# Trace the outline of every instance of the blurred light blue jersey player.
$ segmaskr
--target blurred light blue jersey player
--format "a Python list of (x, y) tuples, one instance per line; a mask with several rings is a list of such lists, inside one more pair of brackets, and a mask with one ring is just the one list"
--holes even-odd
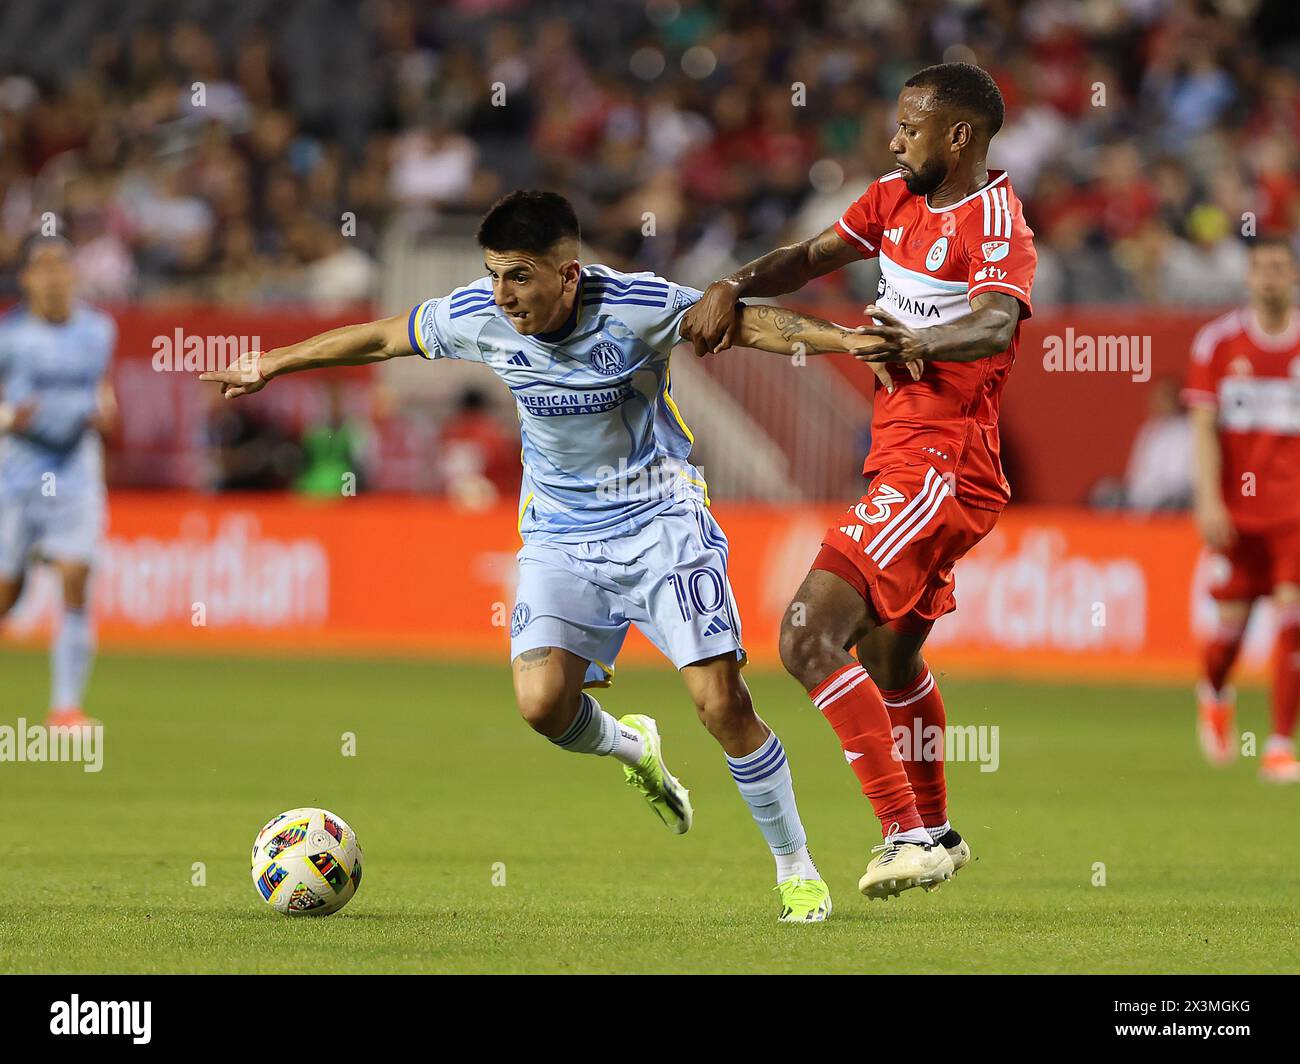
[[(30, 416), (0, 437), (0, 504), (8, 518), (0, 544), (0, 575), (12, 578), (19, 574), (33, 548), (50, 559), (92, 561), (101, 536), (105, 495), (103, 451), (100, 434), (91, 426), (116, 342), (116, 327), (109, 315), (84, 304), (76, 304), (65, 322), (44, 321), (21, 304), (0, 318), (0, 391), (5, 407), (14, 413), (30, 408)], [(18, 512), (24, 519), (15, 525)]]
[(489, 278), (417, 305), (408, 317), (412, 345), (424, 358), (456, 358), (486, 363), (512, 391), (520, 420), (524, 469), (520, 503), (521, 553), (516, 605), (512, 618), (511, 658), (537, 646), (559, 646), (591, 661), (588, 683), (607, 683), (629, 624), (634, 622), (678, 668), (724, 653), (742, 656), (739, 618), (726, 576), (727, 539), (708, 511), (704, 478), (688, 460), (694, 439), (672, 397), (669, 361), (681, 318), (701, 293), (646, 273), (626, 274), (601, 266), (583, 266), (572, 315), (556, 332), (521, 336), (495, 302)]
[(81, 705), (95, 647), (86, 596), (89, 575), (105, 528), (105, 493), (102, 443), (96, 424), (105, 411), (106, 378), (116, 341), (116, 327), (109, 315), (72, 299), (70, 249), (58, 239), (35, 242), (20, 273), (27, 301), (0, 317), (0, 616), (10, 609), (20, 593), (28, 566), (35, 560), (48, 561), (59, 570), (64, 593), (64, 612), (52, 650), (51, 723), (87, 723)]

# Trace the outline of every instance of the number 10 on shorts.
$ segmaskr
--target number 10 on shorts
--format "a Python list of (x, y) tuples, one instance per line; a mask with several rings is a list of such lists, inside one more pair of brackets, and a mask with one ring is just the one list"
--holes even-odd
[(721, 609), (725, 600), (725, 582), (716, 568), (705, 566), (693, 570), (688, 574), (674, 573), (667, 577), (675, 592), (678, 605), (684, 622), (693, 618), (692, 605), (696, 614), (705, 615), (713, 613)]

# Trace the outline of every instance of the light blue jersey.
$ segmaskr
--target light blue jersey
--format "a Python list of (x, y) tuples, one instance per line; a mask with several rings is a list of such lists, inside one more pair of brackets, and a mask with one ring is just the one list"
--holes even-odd
[(45, 474), (53, 474), (52, 488), (60, 495), (103, 494), (102, 444), (97, 432), (89, 427), (89, 420), (95, 412), (99, 386), (106, 376), (116, 342), (116, 326), (110, 316), (88, 305), (76, 304), (67, 320), (58, 324), (43, 320), (19, 306), (0, 318), (0, 399), (14, 407), (35, 403), (34, 417), (23, 431), (0, 434), (0, 500), (28, 498), (52, 482)]
[(694, 440), (672, 398), (668, 356), (679, 339), (680, 319), (702, 294), (649, 273), (625, 274), (596, 264), (582, 269), (573, 315), (555, 334), (520, 335), (493, 301), (491, 279), (486, 277), (441, 298), (427, 300), (412, 309), (408, 324), (412, 347), (425, 358), (456, 358), (485, 363), (507, 384), (514, 396), (521, 424), (524, 472), (520, 500), (520, 532), (526, 542), (586, 542), (635, 532), (677, 501), (705, 499), (704, 479), (688, 460)]
[(102, 442), (88, 422), (96, 409), (98, 388), (106, 375), (116, 341), (116, 327), (111, 317), (96, 309), (78, 303), (66, 322), (46, 322), (19, 306), (0, 319), (0, 399), (16, 407), (34, 403), (34, 415), (22, 431), (0, 434), (0, 576), (11, 580), (24, 570), (33, 555), (64, 561), (93, 562), (104, 529), (105, 513)]

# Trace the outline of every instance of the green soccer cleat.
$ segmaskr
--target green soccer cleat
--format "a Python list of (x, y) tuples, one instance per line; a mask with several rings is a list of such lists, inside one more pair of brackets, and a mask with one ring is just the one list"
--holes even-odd
[(782, 910), (778, 920), (785, 923), (805, 923), (826, 921), (832, 910), (832, 902), (827, 884), (822, 879), (810, 880), (797, 877), (792, 877), (778, 884), (774, 889), (780, 893)]
[(629, 714), (619, 719), (619, 724), (641, 733), (646, 751), (637, 766), (623, 766), (628, 784), (642, 793), (651, 807), (670, 830), (677, 835), (686, 833), (691, 828), (693, 813), (688, 791), (668, 770), (662, 756), (660, 738), (655, 720), (647, 715)]

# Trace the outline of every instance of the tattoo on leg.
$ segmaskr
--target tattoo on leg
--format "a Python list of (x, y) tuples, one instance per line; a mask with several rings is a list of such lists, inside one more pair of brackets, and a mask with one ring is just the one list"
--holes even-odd
[(518, 657), (524, 663), (520, 668), (521, 672), (539, 667), (546, 663), (553, 649), (549, 647), (541, 647), (522, 652)]

